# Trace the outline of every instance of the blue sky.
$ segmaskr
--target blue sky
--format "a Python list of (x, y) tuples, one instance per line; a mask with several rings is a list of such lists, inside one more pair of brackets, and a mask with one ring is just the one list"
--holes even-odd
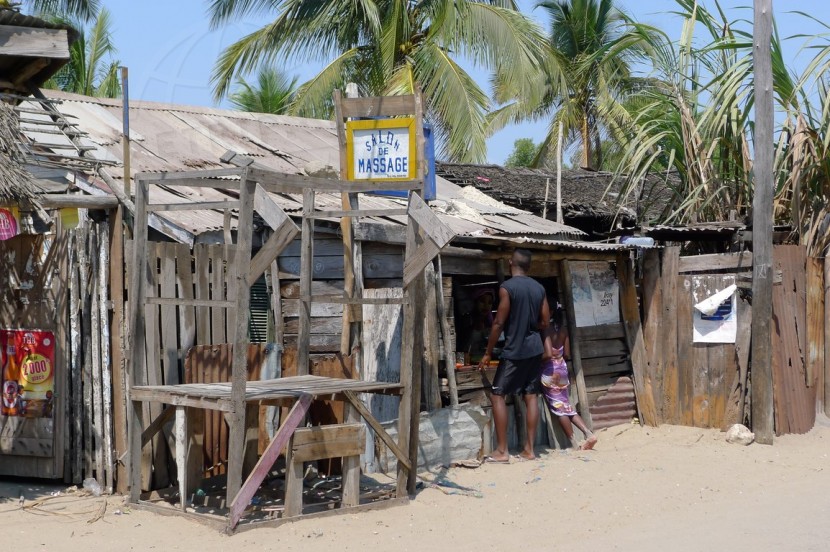
[[(214, 106), (209, 82), (212, 67), (219, 54), (228, 44), (263, 25), (267, 20), (263, 17), (250, 17), (215, 31), (209, 29), (207, 13), (208, 0), (105, 0), (104, 5), (112, 12), (116, 45), (120, 63), (130, 69), (130, 98), (180, 104)], [(817, 23), (790, 12), (803, 11), (820, 20), (830, 23), (830, 0), (772, 0), (781, 37), (787, 37), (801, 33), (810, 34), (827, 31)], [(621, 0), (622, 6), (639, 21), (657, 26), (673, 37), (678, 37), (681, 30), (681, 20), (670, 13), (677, 6), (673, 0)], [(488, 140), (488, 161), (501, 164), (513, 148), (513, 143), (517, 138), (530, 137), (539, 143), (546, 131), (546, 123), (541, 122), (510, 126)], [(797, 68), (805, 66), (810, 53), (802, 49), (803, 40), (785, 41), (785, 55)], [(751, 6), (752, 0), (725, 0), (720, 3), (727, 9), (731, 18), (752, 18), (752, 11), (739, 6)], [(283, 68), (290, 74), (297, 74), (302, 81), (313, 75), (315, 66), (301, 65), (288, 65)], [(542, 13), (533, 11), (534, 1), (518, 0), (524, 11), (539, 19)], [(472, 70), (481, 83), (486, 83), (487, 76), (484, 72)], [(702, 4), (713, 10), (715, 2), (703, 0)]]

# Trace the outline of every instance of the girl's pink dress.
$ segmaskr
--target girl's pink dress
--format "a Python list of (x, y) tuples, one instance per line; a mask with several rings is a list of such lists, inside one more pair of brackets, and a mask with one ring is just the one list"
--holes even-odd
[[(551, 412), (558, 416), (572, 416), (576, 414), (570, 402), (568, 390), (569, 386), (569, 380), (567, 364), (564, 358), (564, 346), (558, 349), (558, 357), (544, 361), (541, 379), (545, 399)], [(555, 379), (554, 374), (559, 376), (558, 386), (554, 384)]]

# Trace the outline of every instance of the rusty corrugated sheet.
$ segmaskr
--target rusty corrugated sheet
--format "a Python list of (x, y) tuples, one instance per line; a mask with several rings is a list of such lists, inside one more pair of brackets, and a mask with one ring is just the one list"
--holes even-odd
[[(231, 381), (233, 345), (229, 344), (194, 346), (189, 349), (185, 358), (184, 369), (184, 383), (218, 383)], [(204, 476), (212, 476), (225, 473), (228, 459), (228, 427), (220, 410), (204, 410)], [(255, 381), (260, 379), (260, 370), (265, 357), (265, 344), (249, 344), (247, 361), (248, 369), (247, 381)], [(258, 419), (249, 421), (255, 423)]]
[(628, 376), (618, 378), (611, 386), (607, 392), (598, 399), (590, 408), (594, 431), (604, 428), (630, 423), (637, 415), (633, 381)]

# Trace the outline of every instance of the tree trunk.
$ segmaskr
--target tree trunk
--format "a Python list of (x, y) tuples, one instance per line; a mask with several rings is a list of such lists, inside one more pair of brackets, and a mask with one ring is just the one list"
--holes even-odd
[(591, 158), (591, 148), (589, 126), (588, 115), (587, 112), (583, 115), (581, 131), (582, 139), (582, 158), (581, 167), (587, 169), (591, 168), (590, 160)]

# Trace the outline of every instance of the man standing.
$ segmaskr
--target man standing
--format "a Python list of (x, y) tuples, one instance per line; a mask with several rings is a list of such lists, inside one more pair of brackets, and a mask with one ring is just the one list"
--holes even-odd
[(527, 437), (519, 457), (522, 461), (535, 459), (533, 445), (539, 418), (538, 401), (537, 397), (541, 391), (540, 382), (541, 360), (543, 352), (543, 344), (540, 333), (547, 327), (550, 317), (550, 312), (543, 286), (527, 275), (531, 262), (531, 252), (523, 249), (516, 249), (509, 262), (512, 277), (503, 283), (499, 290), (499, 303), (484, 355), (479, 365), (481, 371), (489, 365), (492, 351), (500, 336), (504, 331), (505, 341), (497, 371), (492, 386), (491, 398), (496, 431), (497, 447), (486, 460), (492, 462), (506, 463), (510, 460), (507, 445), (507, 412), (505, 394), (522, 394), (527, 407), (526, 433)]

